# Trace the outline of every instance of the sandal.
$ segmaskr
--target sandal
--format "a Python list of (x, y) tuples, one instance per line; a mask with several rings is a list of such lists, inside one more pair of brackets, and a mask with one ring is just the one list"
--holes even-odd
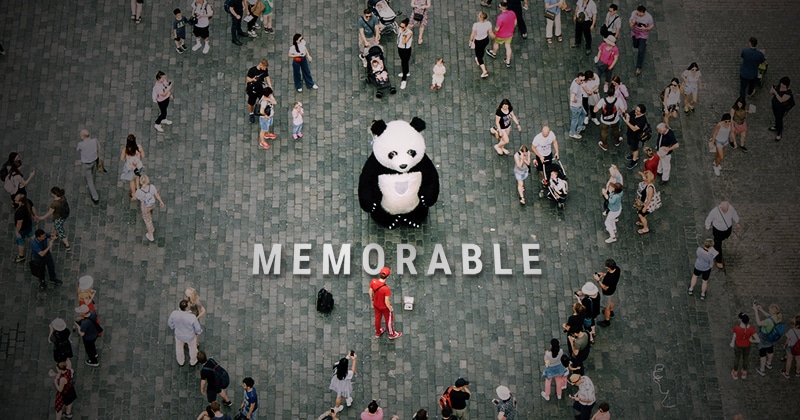
[(479, 76), (483, 79), (487, 78), (489, 75), (488, 73), (484, 73)]
[(498, 155), (502, 156), (503, 154), (503, 153), (502, 149), (500, 149), (496, 146), (494, 146), (494, 148), (496, 151)]
[(270, 149), (271, 146), (267, 143), (259, 143), (259, 147), (266, 150)]
[(520, 199), (520, 203), (521, 205), (525, 205), (526, 204), (525, 199), (526, 198), (522, 197)]
[(552, 38), (546, 38), (548, 44), (553, 44), (553, 42)]
[(640, 235), (646, 234), (650, 232), (650, 230), (648, 230), (640, 229), (636, 232)]
[(638, 226), (642, 226), (644, 225), (640, 222), (638, 221), (634, 223)]
[(503, 155), (509, 155), (510, 153), (507, 149), (504, 148), (502, 149)]
[(563, 42), (563, 36), (558, 36), (557, 38), (558, 42)]

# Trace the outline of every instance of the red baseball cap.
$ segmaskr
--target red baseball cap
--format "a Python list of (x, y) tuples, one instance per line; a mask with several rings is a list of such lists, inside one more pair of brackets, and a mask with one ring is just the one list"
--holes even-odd
[(379, 273), (381, 277), (387, 277), (391, 274), (391, 270), (387, 267), (385, 267), (381, 269), (380, 273)]

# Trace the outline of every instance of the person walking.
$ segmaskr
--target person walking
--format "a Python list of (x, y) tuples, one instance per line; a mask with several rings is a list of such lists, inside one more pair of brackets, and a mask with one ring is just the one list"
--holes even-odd
[(172, 82), (168, 80), (166, 74), (159, 70), (156, 75), (156, 80), (151, 94), (153, 102), (157, 103), (159, 110), (159, 114), (155, 121), (154, 127), (159, 133), (163, 133), (164, 131), (162, 124), (171, 125), (172, 121), (167, 118), (167, 110), (171, 99), (175, 99), (172, 92)]
[(501, 44), (505, 46), (506, 58), (504, 62), (507, 68), (511, 68), (512, 49), (511, 44), (515, 28), (517, 23), (515, 13), (509, 10), (506, 2), (502, 1), (499, 5), (500, 13), (496, 19), (496, 25), (494, 31), (495, 36), (493, 46), (491, 51), (487, 51), (487, 54), (494, 59)]
[[(401, 336), (402, 332), (394, 330), (394, 310), (390, 300), (391, 295), (391, 291), (389, 287), (386, 283), (387, 278), (392, 273), (388, 267), (384, 267), (380, 270), (378, 278), (373, 278), (369, 286), (369, 296), (373, 304), (375, 319), (375, 324), (376, 338), (380, 338), (384, 332), (388, 332), (389, 339), (393, 340)], [(381, 320), (385, 318), (386, 328), (381, 328)]]
[(50, 332), (48, 336), (48, 343), (53, 344), (53, 357), (55, 362), (58, 363), (64, 362), (67, 369), (72, 370), (72, 364), (71, 359), (74, 355), (70, 338), (70, 331), (67, 327), (66, 322), (61, 318), (55, 318), (49, 325)]
[(677, 78), (673, 78), (670, 83), (665, 89), (661, 95), (662, 99), (662, 104), (663, 120), (665, 124), (669, 125), (670, 118), (678, 118), (678, 110), (680, 103), (680, 97), (683, 90), (682, 89), (680, 82)]
[(129, 195), (132, 201), (136, 201), (135, 193), (139, 189), (140, 183), (140, 177), (144, 168), (142, 160), (146, 156), (142, 146), (137, 144), (135, 135), (129, 134), (126, 139), (126, 144), (122, 149), (120, 155), (120, 160), (122, 162), (122, 171), (119, 179), (129, 182)]
[(554, 29), (558, 42), (563, 42), (561, 19), (561, 11), (566, 5), (566, 0), (544, 0), (544, 4), (546, 21), (546, 40), (547, 44), (553, 44)]
[(230, 31), (231, 35), (231, 42), (238, 46), (243, 45), (239, 38), (240, 37), (247, 37), (250, 35), (241, 29), (241, 24), (245, 11), (244, 0), (231, 0), (224, 3), (228, 5), (227, 11), (231, 17), (231, 27)]
[(80, 154), (80, 159), (82, 167), (82, 171), (87, 183), (93, 204), (99, 204), (99, 197), (95, 185), (95, 177), (97, 170), (97, 164), (102, 151), (98, 140), (90, 136), (90, 132), (86, 129), (81, 129), (79, 135), (81, 140), (77, 145), (77, 149)]
[(373, 399), (361, 414), (360, 417), (361, 420), (383, 420), (383, 412), (382, 408), (378, 404), (377, 400)]
[(655, 178), (652, 172), (646, 170), (640, 173), (643, 179), (643, 185), (640, 185), (641, 191), (638, 198), (641, 204), (641, 206), (638, 211), (638, 217), (639, 221), (635, 223), (641, 227), (637, 232), (640, 235), (645, 234), (650, 232), (647, 219), (647, 215), (651, 212), (651, 208), (650, 208), (652, 201), (655, 196), (655, 187), (653, 184)]
[(762, 51), (755, 49), (759, 41), (754, 37), (750, 37), (747, 46), (741, 50), (740, 56), (742, 60), (739, 71), (740, 73), (740, 87), (739, 96), (743, 98), (754, 94), (756, 82), (758, 79), (758, 67), (767, 60)]
[(358, 40), (359, 56), (365, 69), (367, 66), (366, 55), (369, 48), (373, 46), (379, 45), (381, 31), (383, 27), (378, 17), (374, 15), (370, 8), (365, 8), (361, 18), (359, 18), (357, 26), (358, 28)]
[(618, 285), (621, 274), (621, 269), (614, 259), (609, 258), (605, 262), (605, 272), (595, 272), (593, 278), (597, 283), (602, 292), (602, 296), (604, 296), (607, 301), (605, 306), (601, 306), (604, 319), (596, 324), (603, 327), (608, 327), (611, 323), (611, 319), (614, 315), (615, 303), (613, 299), (614, 294)]
[(580, 48), (583, 38), (585, 41), (585, 55), (590, 55), (592, 51), (592, 32), (595, 26), (598, 11), (596, 3), (592, 0), (578, 0), (573, 17), (573, 21), (575, 24), (575, 40), (573, 48)]
[(658, 166), (658, 172), (661, 176), (661, 180), (660, 184), (664, 185), (668, 183), (671, 175), (671, 161), (673, 151), (680, 146), (673, 132), (666, 123), (659, 123), (657, 126), (657, 131), (659, 135), (657, 143), (657, 153), (659, 157)]
[(54, 408), (56, 413), (56, 420), (60, 420), (62, 415), (68, 419), (73, 418), (72, 410), (72, 406), (77, 397), (76, 391), (72, 382), (73, 370), (67, 367), (65, 362), (57, 363), (57, 371), (50, 370), (50, 376), (53, 377), (55, 386), (57, 391)]
[(302, 92), (303, 80), (308, 88), (317, 90), (319, 87), (314, 81), (311, 74), (308, 63), (312, 62), (312, 57), (307, 48), (304, 38), (301, 34), (297, 33), (293, 37), (293, 45), (290, 47), (288, 55), (292, 60), (292, 64), (294, 81), (294, 85), (297, 92)]
[(50, 191), (52, 199), (48, 212), (41, 216), (35, 217), (34, 221), (40, 221), (46, 219), (52, 215), (54, 219), (54, 229), (57, 233), (57, 237), (61, 240), (64, 245), (66, 250), (69, 251), (71, 247), (68, 241), (64, 227), (64, 223), (71, 212), (67, 201), (65, 197), (65, 192), (61, 187), (53, 186)]
[[(86, 305), (89, 309), (91, 311), (95, 313), (95, 323), (99, 328), (101, 325), (95, 303), (96, 290), (92, 289), (93, 283), (93, 277), (90, 275), (83, 275), (78, 279), (77, 294), (77, 302), (78, 306)], [(103, 336), (99, 332), (98, 336)]]
[(525, 145), (522, 145), (518, 151), (514, 156), (515, 165), (513, 170), (515, 178), (517, 182), (517, 189), (521, 205), (525, 205), (525, 198), (524, 194), (525, 190), (524, 185), (524, 180), (528, 178), (530, 170), (531, 160), (531, 156), (530, 152)]
[[(193, 34), (195, 37), (195, 44), (192, 48), (192, 51), (198, 51), (201, 47), (203, 48), (202, 53), (207, 54), (210, 50), (210, 32), (209, 30), (210, 20), (214, 15), (214, 10), (212, 5), (206, 0), (194, 0), (192, 3), (192, 16), (196, 19), (196, 23), (193, 26)], [(204, 47), (201, 40), (205, 41)]]
[(18, 246), (18, 254), (13, 260), (16, 264), (25, 261), (26, 257), (26, 242), (27, 238), (33, 237), (33, 222), (37, 216), (34, 204), (26, 195), (24, 192), (19, 192), (14, 196), (15, 213), (14, 211), (15, 231), (15, 241)]
[(605, 80), (605, 89), (608, 90), (608, 86), (611, 82), (613, 77), (613, 71), (619, 58), (619, 50), (616, 44), (617, 40), (614, 35), (609, 35), (604, 38), (604, 42), (599, 45), (598, 48), (597, 54), (594, 59), (598, 77)]
[(200, 377), (201, 378), (200, 387), (201, 395), (206, 395), (208, 403), (212, 403), (216, 402), (217, 394), (223, 398), (223, 402), (227, 407), (231, 407), (233, 403), (225, 391), (228, 385), (225, 383), (217, 383), (215, 369), (223, 369), (214, 358), (208, 358), (205, 352), (201, 351), (197, 351), (197, 362), (202, 365)]
[(579, 72), (571, 84), (569, 90), (570, 122), (569, 133), (569, 137), (576, 139), (581, 139), (583, 135), (579, 134), (584, 130), (584, 120), (587, 115), (582, 103), (582, 99), (584, 95), (583, 85), (585, 82), (585, 73)]
[(190, 287), (186, 287), (184, 294), (184, 298), (189, 304), (189, 309), (192, 313), (199, 321), (201, 317), (206, 314), (206, 310), (202, 304), (198, 293), (195, 288)]
[(620, 117), (621, 109), (618, 105), (619, 100), (615, 95), (615, 90), (613, 86), (609, 86), (606, 92), (607, 96), (596, 103), (593, 109), (594, 113), (600, 115), (601, 139), (597, 144), (604, 152), (608, 151), (608, 140), (609, 132), (611, 130), (615, 148), (622, 144), (620, 133), (619, 121)]
[(641, 139), (642, 131), (648, 124), (646, 113), (646, 108), (644, 104), (637, 104), (632, 111), (622, 114), (622, 121), (626, 124), (627, 128), (626, 135), (627, 143), (631, 152), (627, 159), (629, 160), (627, 167), (628, 170), (632, 170), (638, 165), (639, 159), (639, 150)]
[(612, 3), (608, 6), (608, 10), (603, 24), (600, 28), (600, 37), (605, 38), (609, 35), (613, 35), (617, 41), (619, 39), (622, 24), (622, 20), (620, 18), (618, 11), (619, 8), (617, 4)]
[(88, 358), (85, 362), (88, 366), (99, 367), (99, 355), (96, 346), (96, 341), (102, 331), (96, 321), (97, 317), (96, 313), (90, 309), (87, 305), (82, 305), (74, 309), (78, 315), (75, 322), (78, 328), (78, 333), (82, 339), (86, 353)]
[(473, 25), (469, 40), (469, 46), (474, 49), (475, 55), (475, 61), (482, 71), (480, 78), (486, 78), (490, 75), (486, 69), (484, 58), (490, 39), (495, 36), (493, 31), (491, 22), (488, 21), (488, 16), (483, 10), (477, 13), (477, 20)]
[[(749, 323), (749, 315), (740, 312), (737, 316), (738, 320), (737, 325), (733, 327), (733, 334), (731, 340), (730, 345), (734, 350), (734, 364), (731, 375), (735, 381), (740, 377), (743, 379), (747, 379), (747, 370), (749, 367), (749, 357), (751, 345), (759, 342), (759, 338), (756, 334), (756, 330)], [(741, 359), (741, 372), (739, 369)]]
[(154, 235), (154, 227), (152, 219), (152, 213), (155, 208), (156, 202), (157, 200), (161, 208), (165, 207), (165, 205), (156, 186), (151, 184), (148, 175), (141, 175), (140, 180), (140, 188), (135, 192), (135, 196), (140, 202), (141, 206), (142, 217), (145, 223), (147, 232), (145, 236), (151, 242), (155, 240)]
[(517, 28), (519, 32), (523, 39), (528, 39), (527, 27), (524, 18), (523, 13), (523, 9), (528, 11), (528, 0), (505, 0), (508, 6), (508, 10), (512, 11), (515, 15), (517, 23)]
[[(745, 142), (747, 133), (747, 125), (746, 120), (748, 112), (747, 108), (746, 101), (743, 97), (739, 97), (732, 106), (730, 113), (732, 117), (733, 125), (733, 136), (734, 144), (738, 144), (739, 149), (744, 152), (748, 152), (748, 150), (745, 146)], [(739, 136), (738, 143), (736, 137), (737, 133)]]
[(715, 150), (715, 157), (713, 165), (713, 169), (716, 176), (720, 176), (721, 170), (721, 163), (724, 158), (724, 151), (728, 144), (732, 142), (734, 150), (737, 147), (734, 134), (731, 118), (731, 114), (725, 112), (722, 116), (720, 121), (716, 125), (713, 133), (709, 141), (709, 147), (711, 150)]
[[(778, 304), (770, 304), (767, 313), (757, 302), (753, 302), (753, 308), (757, 327), (758, 325), (759, 348), (760, 366), (756, 370), (761, 377), (766, 375), (765, 368), (772, 370), (772, 362), (774, 354), (774, 347), (783, 335), (785, 327), (782, 323), (782, 315)], [(761, 318), (761, 313), (767, 317)]]
[(734, 225), (737, 229), (741, 229), (740, 220), (738, 213), (732, 205), (727, 201), (723, 201), (710, 211), (705, 221), (705, 227), (707, 231), (711, 230), (714, 240), (714, 248), (717, 252), (715, 258), (715, 262), (718, 268), (724, 268), (724, 264), (722, 246), (723, 241), (731, 235)]
[(419, 45), (423, 44), (423, 36), (425, 29), (428, 25), (428, 10), (431, 6), (431, 0), (411, 0), (410, 5), (412, 9), (411, 17), (413, 18), (410, 23), (412, 30), (415, 25), (419, 25), (418, 43)]
[(705, 300), (709, 276), (714, 263), (714, 258), (718, 255), (718, 251), (713, 248), (714, 243), (714, 239), (706, 239), (701, 247), (696, 248), (696, 259), (694, 265), (693, 272), (687, 292), (689, 296), (693, 295), (698, 276), (702, 277), (701, 293), (700, 298), (701, 300)]
[(467, 379), (460, 377), (455, 381), (454, 386), (450, 392), (450, 407), (453, 411), (453, 416), (460, 420), (469, 420), (469, 417), (467, 407), (471, 394), (471, 392), (468, 387), (470, 383)]
[(572, 374), (569, 379), (570, 384), (578, 387), (578, 393), (569, 397), (574, 401), (573, 408), (580, 413), (574, 418), (581, 420), (589, 420), (596, 401), (596, 392), (595, 387), (591, 379), (587, 376), (583, 376), (576, 374)]
[(496, 406), (498, 413), (497, 420), (516, 420), (516, 410), (517, 402), (515, 397), (513, 396), (508, 387), (501, 385), (496, 388), (497, 399), (493, 399), (492, 401)]
[(787, 112), (794, 106), (795, 102), (790, 86), (790, 81), (789, 77), (782, 77), (779, 82), (778, 85), (771, 87), (770, 92), (772, 95), (771, 105), (775, 122), (773, 126), (768, 129), (777, 133), (774, 141), (780, 141), (782, 137), (784, 122), (784, 118)]
[(20, 155), (15, 152), (10, 152), (8, 160), (0, 169), (0, 178), (4, 183), (4, 188), (9, 195), (13, 206), (15, 195), (20, 192), (27, 195), (26, 187), (30, 182), (35, 174), (36, 171), (32, 171), (27, 179), (25, 179), (22, 170), (22, 163)]
[(795, 361), (795, 376), (800, 378), (800, 349), (797, 344), (800, 339), (800, 315), (796, 315), (793, 320), (793, 328), (786, 332), (785, 354), (786, 358), (785, 368), (781, 372), (784, 378), (789, 379), (791, 371), (792, 361)]
[[(341, 403), (344, 397), (347, 407), (350, 407), (353, 401), (352, 395), (352, 378), (355, 376), (357, 355), (351, 351), (348, 355), (340, 359), (333, 367), (334, 373), (330, 381), (329, 389), (336, 393), (336, 397), (334, 410), (337, 414), (345, 408)], [(348, 360), (352, 359), (352, 366), (348, 370)]]
[(566, 388), (567, 380), (566, 376), (568, 371), (566, 367), (561, 362), (561, 358), (565, 355), (560, 345), (559, 339), (553, 338), (550, 343), (550, 349), (546, 350), (544, 354), (544, 361), (545, 367), (542, 374), (542, 378), (544, 378), (544, 389), (540, 394), (546, 401), (550, 401), (551, 383), (555, 378), (555, 384), (557, 397), (560, 401), (562, 398), (562, 390)]
[(632, 42), (633, 48), (637, 49), (636, 71), (635, 72), (636, 76), (641, 75), (647, 43), (649, 37), (649, 33), (654, 29), (654, 21), (644, 5), (639, 5), (631, 14), (629, 21), (629, 25), (631, 29)]
[(265, 33), (270, 34), (274, 34), (273, 24), (274, 10), (274, 0), (260, 0), (264, 5), (264, 9), (262, 12), (262, 17), (263, 29)]
[(521, 126), (518, 119), (513, 111), (513, 107), (508, 99), (504, 98), (496, 110), (495, 115), (495, 126), (490, 128), (490, 132), (500, 141), (497, 144), (493, 146), (498, 155), (506, 155), (511, 153), (504, 147), (510, 142), (509, 136), (511, 128), (511, 123), (512, 119), (516, 123), (518, 131), (521, 131)]
[(687, 116), (690, 112), (694, 112), (694, 108), (698, 99), (698, 93), (701, 88), (701, 79), (702, 75), (696, 62), (692, 62), (688, 67), (681, 75), (683, 82), (682, 82), (684, 97), (684, 111)]
[(248, 420), (257, 420), (257, 411), (259, 407), (258, 397), (256, 389), (254, 387), (254, 379), (251, 377), (247, 377), (242, 380), (243, 396), (243, 400), (239, 410), (242, 415)]
[[(624, 180), (622, 175), (618, 168), (615, 164), (609, 165), (609, 177), (604, 187), (605, 190), (610, 190), (613, 183), (618, 183), (624, 186)], [(602, 215), (606, 216), (608, 212), (608, 198), (606, 197), (604, 201)], [(602, 194), (605, 196), (605, 193)]]
[(203, 331), (196, 317), (189, 309), (189, 302), (183, 299), (179, 304), (179, 310), (174, 310), (170, 315), (168, 319), (168, 327), (174, 331), (175, 352), (178, 365), (182, 367), (185, 363), (184, 346), (188, 346), (190, 361), (189, 359), (190, 366), (195, 366), (198, 362), (198, 352), (197, 345), (198, 337)]
[(141, 19), (144, 0), (130, 0), (131, 10), (131, 20), (137, 23), (141, 23)]
[(401, 73), (397, 75), (401, 78), (401, 90), (406, 88), (407, 83), (407, 79), (410, 74), (410, 69), (409, 65), (411, 56), (412, 48), (413, 31), (411, 27), (409, 27), (409, 18), (405, 18), (398, 24), (399, 31), (396, 42), (397, 42), (397, 49), (401, 62)]
[[(35, 230), (35, 236), (30, 245), (31, 249), (32, 264), (36, 264), (45, 266), (51, 282), (58, 286), (64, 283), (56, 277), (55, 263), (51, 251), (53, 245), (58, 237), (56, 232), (48, 233), (41, 229)], [(44, 276), (40, 280), (40, 289), (45, 289)]]

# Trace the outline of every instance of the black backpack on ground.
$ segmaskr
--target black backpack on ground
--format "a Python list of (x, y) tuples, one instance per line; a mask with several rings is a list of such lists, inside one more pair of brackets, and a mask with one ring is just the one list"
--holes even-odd
[(323, 288), (319, 290), (317, 300), (316, 307), (319, 312), (327, 314), (331, 312), (334, 306), (334, 300), (333, 295), (329, 291)]

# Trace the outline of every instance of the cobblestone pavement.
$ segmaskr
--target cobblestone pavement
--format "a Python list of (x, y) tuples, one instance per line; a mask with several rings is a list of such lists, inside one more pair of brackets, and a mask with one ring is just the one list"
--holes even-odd
[[(587, 366), (600, 401), (609, 401), (615, 418), (746, 418), (793, 418), (784, 403), (795, 396), (799, 378), (783, 379), (777, 369), (734, 382), (729, 375), (732, 352), (728, 345), (735, 315), (752, 301), (780, 303), (787, 318), (799, 312), (795, 269), (800, 247), (791, 227), (798, 224), (796, 115), (789, 115), (783, 142), (772, 141), (769, 94), (761, 89), (752, 100), (758, 111), (749, 118), (748, 155), (729, 148), (721, 178), (713, 175), (705, 141), (738, 92), (739, 49), (754, 35), (770, 59), (769, 84), (783, 75), (799, 78), (795, 41), (796, 6), (770, 0), (753, 10), (725, 1), (657, 1), (646, 4), (656, 21), (642, 76), (633, 77), (634, 57), (627, 28), (622, 31), (620, 73), (634, 102), (656, 110), (659, 90), (695, 60), (705, 76), (697, 112), (672, 123), (682, 145), (675, 154), (673, 181), (662, 189), (665, 206), (650, 218), (654, 234), (636, 236), (631, 202), (635, 175), (626, 171), (627, 194), (617, 244), (605, 245), (599, 193), (609, 164), (624, 165), (627, 150), (614, 148), (605, 153), (593, 145), (600, 131), (591, 125), (582, 141), (567, 138), (567, 88), (575, 72), (592, 68), (591, 58), (568, 46), (573, 24), (564, 21), (565, 42), (546, 45), (539, 1), (525, 12), (531, 38), (515, 37), (512, 69), (488, 57), (489, 80), (481, 80), (466, 41), (479, 1), (434, 0), (423, 45), (414, 44), (408, 89), (378, 100), (363, 80), (354, 27), (362, 2), (277, 2), (276, 33), (232, 45), (221, 3), (211, 25), (211, 53), (175, 53), (168, 31), (173, 5), (146, 2), (142, 24), (130, 22), (127, 3), (80, 1), (47, 4), (0, 2), (0, 39), (8, 54), (1, 57), (0, 150), (21, 152), (27, 172), (37, 170), (28, 192), (43, 213), (51, 185), (64, 186), (73, 211), (66, 225), (73, 250), (54, 247), (57, 269), (65, 285), (39, 292), (24, 264), (12, 264), (13, 241), (0, 244), (3, 296), (0, 300), (0, 404), (13, 417), (52, 418), (54, 390), (46, 372), (53, 366), (46, 328), (52, 317), (72, 318), (77, 277), (92, 272), (106, 335), (99, 340), (100, 368), (85, 367), (82, 347), (76, 356), (76, 419), (194, 418), (206, 404), (198, 389), (198, 370), (177, 367), (167, 318), (188, 286), (197, 287), (207, 308), (200, 346), (230, 371), (237, 401), (242, 377), (254, 376), (261, 401), (261, 419), (311, 419), (333, 405), (333, 394), (327, 389), (332, 363), (351, 348), (360, 354), (353, 403), (339, 418), (355, 419), (371, 398), (379, 398), (387, 413), (409, 418), (421, 406), (433, 412), (439, 394), (460, 375), (471, 380), (471, 419), (494, 419), (494, 387), (505, 383), (518, 398), (520, 418), (568, 418), (575, 413), (566, 401), (541, 399), (542, 354), (552, 337), (559, 337), (576, 289), (611, 256), (624, 268), (613, 326), (600, 332)], [(389, 231), (380, 228), (356, 205), (357, 175), (370, 152), (367, 129), (370, 119), (408, 119), (423, 117), (429, 155), (441, 173), (441, 196), (422, 229)], [(518, 205), (510, 157), (497, 157), (487, 131), (495, 107), (504, 96), (511, 100), (524, 130), (512, 133), (510, 149), (529, 143), (544, 123), (556, 129), (571, 189), (565, 211), (535, 197), (536, 181), (528, 181), (528, 206)], [(417, 273), (390, 277), (396, 306), (401, 296), (415, 296), (414, 311), (398, 311), (397, 323), (404, 336), (396, 341), (372, 338), (372, 316), (361, 254), (370, 242), (383, 246), (389, 266), (395, 267), (397, 243), (415, 245)], [(714, 270), (707, 301), (687, 297), (685, 291), (696, 245), (704, 239), (703, 221), (709, 209), (724, 198), (733, 202), (745, 226), (726, 242), (727, 271)], [(147, 153), (146, 170), (168, 205), (155, 213), (156, 242), (147, 242), (138, 206), (131, 203), (118, 176), (118, 154), (128, 133), (136, 134)], [(257, 148), (257, 128), (246, 121), (244, 71), (267, 56), (279, 106), (274, 145), (268, 152)], [(97, 175), (101, 204), (93, 206), (76, 162), (77, 132), (85, 127), (101, 140), (109, 173)], [(295, 93), (286, 54), (293, 34), (302, 31), (315, 58), (310, 67), (321, 89)], [(160, 135), (151, 127), (158, 111), (149, 97), (155, 73), (161, 69), (175, 81), (175, 99), (168, 110), (174, 123)], [(351, 275), (321, 275), (322, 246), (352, 244)], [(251, 275), (255, 243), (283, 245), (280, 275)], [(484, 268), (480, 275), (462, 276), (460, 247), (467, 242), (482, 247)], [(303, 101), (306, 111), (305, 138), (291, 141), (286, 113), (293, 101)], [(539, 243), (542, 276), (522, 275), (523, 243)], [(311, 275), (292, 275), (293, 246), (311, 243)], [(425, 275), (435, 244), (442, 244), (454, 275)], [(334, 292), (337, 307), (328, 318), (315, 312), (315, 293), (323, 284)], [(430, 68), (441, 55), (449, 68), (441, 91), (429, 91)], [(399, 63), (391, 35), (385, 37), (389, 69), (396, 85)], [(7, 238), (14, 234), (11, 207), (2, 206)], [(625, 19), (637, 3), (623, 0), (620, 13)], [(392, 6), (409, 16), (410, 8), (396, 0)], [(493, 261), (493, 244), (500, 244), (501, 262)], [(500, 265), (514, 274), (493, 275)]]

